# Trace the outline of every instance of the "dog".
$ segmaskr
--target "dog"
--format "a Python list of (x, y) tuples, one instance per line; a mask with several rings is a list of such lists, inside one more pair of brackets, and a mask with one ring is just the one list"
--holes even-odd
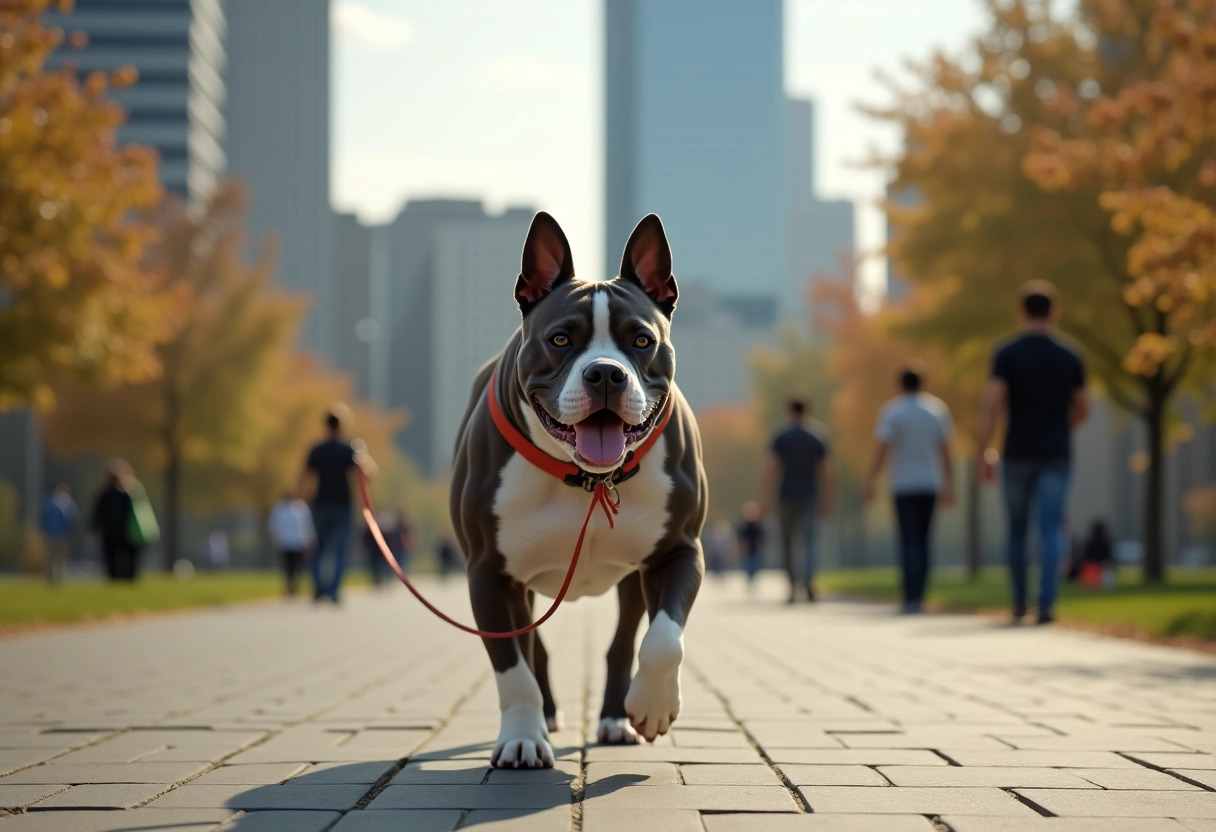
[[(585, 517), (589, 517), (581, 557), (566, 598), (601, 595), (616, 587), (619, 603), (619, 625), (607, 654), (607, 679), (597, 736), (601, 743), (634, 744), (666, 734), (679, 712), (684, 629), (703, 576), (704, 562), (699, 540), (707, 509), (707, 488), (698, 429), (691, 409), (674, 382), (675, 357), (669, 330), (678, 295), (667, 236), (658, 215), (643, 217), (626, 243), (618, 277), (594, 283), (576, 279), (569, 241), (556, 221), (543, 211), (534, 217), (526, 237), (514, 295), (523, 318), (502, 352), (478, 372), (457, 439), (450, 496), (452, 522), (467, 561), (469, 592), (477, 627), (486, 632), (508, 632), (532, 623), (534, 593), (555, 597), (561, 587)], [(548, 656), (537, 631), (512, 639), (482, 639), (495, 672), (502, 724), (491, 755), (494, 767), (541, 768), (555, 764), (548, 733), (561, 727), (549, 680)], [(613, 529), (607, 510), (589, 515), (588, 503), (600, 488), (620, 509)], [(573, 473), (560, 478), (527, 458), (536, 451)], [(637, 652), (638, 670), (632, 675), (636, 632), (644, 613), (650, 624)]]

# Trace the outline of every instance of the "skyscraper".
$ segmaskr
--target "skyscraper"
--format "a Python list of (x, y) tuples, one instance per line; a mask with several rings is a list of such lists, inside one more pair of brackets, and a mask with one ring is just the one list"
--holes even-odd
[(49, 57), (48, 67), (74, 64), (82, 78), (94, 71), (111, 71), (131, 65), (138, 71), (138, 81), (130, 87), (110, 91), (111, 97), (128, 109), (127, 120), (118, 133), (118, 141), (155, 147), (161, 156), (160, 179), (166, 188), (194, 202), (207, 197), (225, 170), (224, 138), (225, 64), (225, 13), (220, 0), (76, 0), (74, 11), (67, 15), (47, 14), (46, 22), (88, 36), (88, 45), (80, 51), (64, 46)]
[(605, 116), (606, 276), (616, 275), (619, 253), (636, 221), (649, 211), (661, 214), (675, 249), (675, 272), (681, 280), (704, 284), (732, 302), (766, 308), (771, 315), (788, 282), (786, 104), (783, 89), (783, 0), (605, 0), (606, 111)]
[(301, 334), (304, 345), (332, 359), (336, 351), (336, 288), (334, 284), (333, 218), (329, 197), (329, 0), (243, 0), (228, 3), (227, 139), (225, 143), (229, 175), (242, 177), (250, 188), (251, 204), (249, 219), (250, 245), (256, 247), (270, 233), (277, 237), (277, 276), (286, 286), (312, 294), (314, 302)]

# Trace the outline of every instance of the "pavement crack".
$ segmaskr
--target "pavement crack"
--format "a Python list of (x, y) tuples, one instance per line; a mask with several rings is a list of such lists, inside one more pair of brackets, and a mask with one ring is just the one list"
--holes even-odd
[(1034, 811), (1044, 817), (1056, 817), (1056, 815), (1044, 807), (1013, 789), (1007, 788), (1000, 789), (1015, 798), (1016, 800)]
[(728, 717), (785, 788), (799, 811), (803, 813), (809, 813), (813, 811), (810, 805), (799, 790), (778, 766), (752, 734), (733, 712), (726, 697), (715, 687), (709, 681), (696, 665), (689, 661), (687, 665), (690, 673), (697, 678), (718, 701)]
[(1163, 773), (1190, 785), (1196, 786), (1208, 792), (1212, 792), (1216, 790), (1212, 787), (1203, 782), (1192, 779), (1173, 770), (1162, 767), (1137, 757), (1130, 753), (1116, 751), (1115, 754), (1136, 764), (1157, 772)]
[(579, 769), (578, 774), (571, 784), (571, 819), (570, 832), (581, 832), (583, 825), (583, 815), (587, 770), (587, 750), (590, 734), (590, 724), (588, 716), (591, 702), (591, 665), (594, 641), (592, 630), (592, 620), (584, 614), (583, 619), (583, 642), (582, 651), (583, 665), (579, 723), (580, 736)]

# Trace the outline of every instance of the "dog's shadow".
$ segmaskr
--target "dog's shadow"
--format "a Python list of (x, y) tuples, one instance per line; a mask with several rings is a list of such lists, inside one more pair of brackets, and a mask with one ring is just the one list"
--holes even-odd
[[(406, 759), (345, 763), (317, 763), (283, 782), (252, 787), (227, 800), (227, 808), (246, 812), (227, 832), (261, 831), (269, 818), (262, 813), (274, 812), (280, 820), (289, 820), (281, 812), (292, 812), (290, 828), (306, 832), (332, 828), (339, 832), (396, 828), (430, 832), (449, 832), (512, 819), (526, 819), (537, 815), (569, 812), (573, 801), (582, 797), (578, 758), (581, 748), (555, 747), (556, 765), (547, 769), (494, 769), (490, 764), (491, 744), (476, 744), (427, 751)], [(647, 779), (644, 775), (616, 774), (597, 781), (592, 791), (598, 798)], [(335, 826), (339, 811), (345, 815)]]

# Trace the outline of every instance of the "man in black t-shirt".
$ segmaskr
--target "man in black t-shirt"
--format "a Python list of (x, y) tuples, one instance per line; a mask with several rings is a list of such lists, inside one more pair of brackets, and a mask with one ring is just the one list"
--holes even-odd
[[(794, 399), (789, 406), (790, 423), (775, 436), (761, 479), (761, 515), (767, 515), (775, 489), (777, 494), (782, 552), (790, 583), (789, 603), (795, 602), (800, 583), (805, 586), (809, 602), (815, 600), (813, 583), (815, 567), (815, 515), (828, 516), (832, 508), (831, 472), (828, 445), (805, 424), (806, 403)], [(795, 547), (801, 548), (801, 577)]]
[[(309, 453), (301, 476), (300, 493), (305, 493), (305, 482), (310, 476), (317, 481), (312, 506), (312, 516), (316, 539), (316, 550), (311, 564), (315, 590), (314, 600), (328, 599), (337, 604), (351, 530), (351, 494), (349, 475), (357, 465), (370, 477), (375, 471), (375, 465), (360, 440), (349, 442), (342, 437), (342, 421), (336, 406), (326, 417), (328, 436), (326, 440), (314, 446)], [(323, 576), (323, 564), (332, 557), (333, 564), (329, 576)]]
[(1037, 280), (1023, 290), (1020, 315), (1021, 335), (1000, 347), (995, 354), (981, 418), (981, 472), (985, 480), (991, 479), (998, 454), (989, 447), (1001, 412), (1008, 416), (1004, 449), (1003, 477), (1009, 526), (1008, 553), (1013, 592), (1013, 617), (1017, 623), (1027, 612), (1027, 573), (1026, 538), (1032, 504), (1038, 519), (1040, 588), (1038, 600), (1038, 624), (1051, 623), (1060, 570), (1064, 512), (1071, 466), (1071, 430), (1086, 419), (1088, 412), (1083, 364), (1074, 350), (1059, 340), (1054, 327), (1053, 287)]

